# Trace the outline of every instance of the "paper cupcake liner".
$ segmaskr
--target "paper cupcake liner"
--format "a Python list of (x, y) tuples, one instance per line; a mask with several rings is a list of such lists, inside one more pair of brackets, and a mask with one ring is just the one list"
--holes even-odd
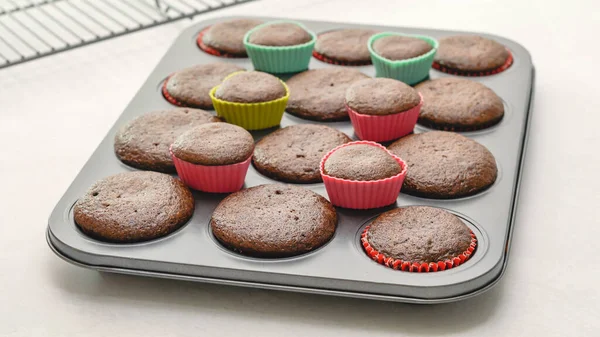
[(330, 58), (324, 55), (319, 53), (315, 50), (314, 49), (312, 54), (314, 58), (318, 59), (320, 61), (331, 64), (345, 66), (361, 66), (373, 64), (370, 60), (368, 61), (362, 61), (350, 62), (342, 61)]
[(167, 86), (169, 79), (173, 76), (171, 75), (170, 74), (164, 82), (161, 89), (163, 96), (168, 102), (174, 105), (182, 107), (186, 105), (181, 102), (177, 100), (168, 93)]
[[(307, 70), (316, 40), (316, 35), (308, 30), (305, 26), (297, 22), (291, 21), (272, 21), (258, 26), (247, 32), (244, 38), (244, 45), (256, 71), (257, 70), (272, 73), (289, 73)], [(292, 23), (297, 25), (306, 30), (312, 37), (311, 41), (299, 45), (287, 46), (265, 46), (253, 44), (249, 42), (250, 35), (257, 30), (265, 26), (277, 23)]]
[(421, 99), (419, 104), (412, 108), (403, 112), (389, 115), (371, 115), (361, 114), (352, 109), (346, 103), (346, 107), (356, 135), (362, 140), (366, 140), (378, 142), (384, 142), (394, 140), (402, 137), (412, 132), (417, 121), (423, 102), (423, 96), (419, 93)]
[[(290, 93), (289, 89), (284, 81), (280, 81), (286, 90), (286, 95), (278, 99), (271, 101), (256, 103), (246, 103), (228, 102), (215, 97), (215, 93), (219, 86), (212, 88), (209, 94), (218, 117), (220, 117), (229, 123), (237, 125), (247, 130), (258, 130), (273, 127), (279, 125), (286, 108)], [(225, 79), (234, 76), (240, 72), (229, 74)]]
[(422, 263), (411, 261), (405, 261), (387, 256), (373, 248), (367, 240), (367, 233), (371, 226), (370, 225), (365, 227), (365, 228), (361, 235), (361, 243), (367, 255), (373, 260), (380, 264), (393, 269), (411, 272), (435, 272), (450, 269), (459, 266), (469, 259), (475, 250), (477, 245), (477, 239), (474, 233), (471, 230), (471, 242), (468, 249), (454, 258), (436, 262)]
[[(390, 152), (384, 147), (377, 143), (369, 141), (356, 141), (341, 145), (328, 152), (321, 161), (320, 166), (320, 172), (328, 194), (331, 203), (336, 206), (354, 209), (366, 209), (383, 207), (394, 203), (398, 197), (401, 188), (407, 171), (407, 166), (404, 161)], [(394, 176), (383, 179), (371, 181), (363, 181), (351, 180), (333, 177), (324, 173), (324, 166), (327, 159), (336, 151), (344, 147), (357, 144), (366, 144), (378, 147), (384, 150), (397, 161), (401, 168), (401, 172)]]
[[(368, 42), (368, 48), (371, 55), (372, 62), (376, 71), (376, 77), (383, 77), (392, 78), (403, 82), (412, 85), (420, 82), (427, 78), (439, 45), (437, 40), (431, 37), (426, 36), (412, 35), (390, 32), (383, 32), (372, 36)], [(385, 58), (379, 55), (373, 50), (372, 45), (377, 39), (394, 35), (412, 37), (422, 39), (432, 46), (432, 50), (422, 55), (410, 59), (393, 61)]]
[(501, 118), (490, 121), (476, 125), (465, 126), (453, 125), (445, 125), (437, 124), (433, 122), (424, 121), (420, 119), (417, 120), (417, 123), (422, 126), (434, 130), (439, 130), (455, 132), (466, 132), (477, 131), (489, 128), (496, 125), (500, 123), (504, 117), (503, 115)]
[(247, 58), (247, 56), (246, 55), (242, 55), (232, 54), (220, 51), (205, 44), (204, 44), (202, 40), (204, 35), (206, 32), (210, 27), (210, 26), (202, 30), (198, 35), (196, 39), (196, 42), (199, 48), (205, 52), (214, 56), (222, 57), (227, 58)]
[(508, 57), (503, 65), (497, 68), (491, 70), (483, 71), (466, 71), (450, 68), (435, 62), (432, 63), (432, 68), (433, 68), (442, 72), (454, 75), (461, 76), (474, 77), (487, 76), (497, 74), (502, 72), (509, 68), (513, 64), (514, 60), (511, 52), (507, 49), (508, 53)]
[(170, 149), (170, 153), (178, 175), (182, 182), (194, 190), (213, 193), (230, 193), (240, 190), (243, 186), (245, 179), (251, 160), (252, 156), (242, 162), (229, 165), (209, 166), (194, 164), (183, 160), (176, 157)]

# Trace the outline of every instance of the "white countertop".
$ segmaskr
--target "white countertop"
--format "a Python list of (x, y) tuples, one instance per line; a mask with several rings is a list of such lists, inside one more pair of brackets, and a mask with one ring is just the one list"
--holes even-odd
[(600, 106), (597, 102), (600, 50), (596, 41), (600, 30), (599, 1), (560, 1), (480, 0), (428, 1), (341, 0), (279, 1), (264, 0), (196, 18), (202, 19), (219, 15), (264, 15), (308, 19), (481, 31), (509, 37), (530, 50), (537, 71), (536, 98), (510, 261), (504, 280), (490, 291), (478, 297), (453, 304), (421, 306), (250, 289), (98, 273), (68, 264), (56, 257), (46, 245), (44, 231), (52, 208), (173, 40), (190, 21), (182, 21), (0, 71), (0, 203), (0, 336), (225, 336), (229, 335), (256, 336), (393, 336), (597, 336), (600, 332), (600, 260), (597, 255), (600, 224), (597, 205), (600, 201), (600, 136)]

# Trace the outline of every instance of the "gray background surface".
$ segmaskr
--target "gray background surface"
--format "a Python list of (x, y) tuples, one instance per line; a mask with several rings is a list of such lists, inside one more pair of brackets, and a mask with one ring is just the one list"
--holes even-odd
[(0, 336), (139, 335), (196, 336), (200, 334), (223, 335), (241, 334), (270, 336), (317, 335), (365, 335), (472, 336), (539, 335), (543, 336), (592, 335), (600, 328), (597, 283), (600, 277), (595, 240), (599, 234), (597, 213), (600, 162), (597, 155), (598, 139), (597, 69), (591, 67), (600, 55), (594, 41), (599, 9), (595, 2), (504, 1), (496, 4), (488, 1), (422, 1), (417, 2), (363, 1), (264, 1), (225, 11), (220, 14), (285, 16), (309, 19), (480, 31), (505, 36), (524, 45), (532, 54), (537, 71), (536, 99), (511, 262), (502, 284), (482, 296), (454, 304), (427, 307), (296, 294), (101, 274), (71, 266), (52, 255), (43, 238), (49, 212), (179, 32), (189, 23), (182, 22), (6, 70), (0, 71), (0, 139), (4, 145), (0, 171), (0, 247), (1, 275)]

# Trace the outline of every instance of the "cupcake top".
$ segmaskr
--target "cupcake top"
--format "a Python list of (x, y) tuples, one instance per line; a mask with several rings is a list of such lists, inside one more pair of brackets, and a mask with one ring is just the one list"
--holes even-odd
[(337, 215), (333, 206), (323, 197), (309, 190), (291, 185), (274, 184), (251, 187), (232, 194), (225, 198), (217, 207), (212, 215), (210, 223), (213, 234), (226, 247), (245, 255), (274, 258), (292, 256), (309, 252), (327, 243), (333, 236), (337, 222)]
[(361, 79), (368, 78), (368, 76), (358, 70), (338, 67), (340, 68), (328, 68), (309, 70), (295, 75), (288, 80), (287, 83), (290, 89), (290, 97), (288, 103), (287, 112), (305, 119), (321, 121), (332, 121), (347, 120), (348, 116), (345, 106), (345, 92), (351, 84)]
[(422, 206), (414, 206), (395, 209), (384, 213), (374, 219), (366, 233), (366, 240), (372, 248), (386, 256), (394, 259), (411, 262), (426, 263), (452, 260), (468, 250), (472, 242), (471, 231), (458, 217), (447, 211), (437, 208)]
[(335, 147), (351, 141), (347, 135), (340, 131), (324, 125), (306, 124), (297, 124), (280, 129), (262, 138), (256, 145), (253, 158), (254, 167), (264, 175), (277, 180), (294, 183), (313, 183), (322, 181), (319, 169), (320, 162), (323, 156)]
[(268, 24), (256, 30), (249, 36), (248, 41), (253, 44), (267, 46), (290, 46), (303, 44), (312, 40), (312, 36), (303, 28), (297, 24), (291, 23), (275, 23), (271, 24)]
[(170, 102), (176, 105), (203, 108), (212, 108), (212, 102), (209, 93), (212, 88), (223, 81), (225, 77), (234, 72), (245, 70), (246, 69), (230, 63), (213, 63), (194, 66), (178, 71), (168, 78), (163, 89), (163, 93)]
[(418, 38), (405, 36), (393, 35), (389, 35), (375, 40), (372, 45), (373, 50), (379, 55), (387, 59), (395, 61), (408, 59), (420, 56), (432, 50), (432, 46), (424, 40)]
[(252, 135), (244, 129), (236, 125), (225, 123), (213, 123), (195, 127), (180, 135), (173, 144), (171, 148), (172, 153), (178, 158), (190, 163), (207, 166), (220, 165), (228, 165), (243, 162), (251, 156), (254, 149), (254, 141)]
[(215, 92), (215, 97), (224, 101), (230, 102), (247, 103), (255, 103), (272, 101), (286, 96), (286, 89), (280, 80), (274, 76), (263, 72), (253, 71), (241, 72), (230, 77), (224, 80)]
[(383, 78), (369, 78), (354, 82), (348, 89), (345, 97), (347, 105), (352, 109), (360, 114), (375, 115), (389, 115), (403, 112), (416, 106), (420, 103), (421, 99), (416, 90), (402, 82), (393, 79)]
[(93, 237), (104, 241), (115, 242), (136, 242), (149, 240), (167, 235), (181, 226), (192, 216), (195, 203), (191, 192), (181, 181), (166, 174), (147, 171), (134, 171), (113, 175), (98, 181), (78, 200), (74, 207), (74, 219), (83, 232)]
[(245, 34), (251, 29), (263, 23), (262, 21), (253, 19), (236, 19), (215, 24), (210, 27), (202, 37), (202, 41), (205, 45), (226, 53), (238, 56), (246, 56), (246, 50), (243, 41)]
[(404, 160), (408, 167), (407, 174), (404, 181), (402, 192), (413, 195), (432, 198), (443, 199), (457, 198), (476, 194), (493, 184), (497, 176), (497, 168), (494, 156), (482, 145), (473, 140), (456, 133), (441, 131), (432, 131), (427, 133), (409, 135), (400, 139), (389, 146), (389, 151)]
[(196, 126), (208, 123), (221, 121), (204, 110), (185, 108), (178, 108), (169, 110), (150, 112), (136, 118), (126, 124), (116, 133), (114, 141), (114, 151), (118, 158), (126, 164), (141, 169), (171, 173), (176, 171), (168, 149), (178, 135)]
[(383, 179), (394, 176), (402, 172), (402, 168), (398, 162), (385, 150), (376, 146), (367, 144), (350, 144), (350, 145), (342, 147), (334, 151), (327, 159), (324, 164), (324, 173), (330, 176), (342, 179), (361, 181), (370, 181)]
[(466, 79), (449, 77), (431, 80), (419, 84), (414, 88), (422, 94), (424, 102), (418, 120), (419, 124), (436, 129), (458, 131), (465, 131), (485, 128), (498, 123), (504, 117), (504, 106), (502, 101), (491, 89), (480, 83)]
[(439, 47), (435, 56), (434, 62), (446, 67), (463, 71), (486, 71), (495, 69), (501, 67), (506, 61), (509, 56), (508, 50), (501, 44), (493, 40), (478, 36), (467, 35), (461, 36), (452, 36), (439, 39)]
[(320, 34), (317, 39), (315, 46), (315, 51), (320, 54), (330, 59), (350, 64), (367, 64), (371, 62), (370, 54), (367, 45), (369, 38), (378, 32), (374, 30), (362, 29), (341, 29)]

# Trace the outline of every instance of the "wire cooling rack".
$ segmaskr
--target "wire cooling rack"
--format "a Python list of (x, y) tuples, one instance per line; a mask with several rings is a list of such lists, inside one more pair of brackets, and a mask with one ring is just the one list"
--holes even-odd
[(254, 0), (0, 0), (0, 68), (3, 68), (93, 43), (185, 18)]

